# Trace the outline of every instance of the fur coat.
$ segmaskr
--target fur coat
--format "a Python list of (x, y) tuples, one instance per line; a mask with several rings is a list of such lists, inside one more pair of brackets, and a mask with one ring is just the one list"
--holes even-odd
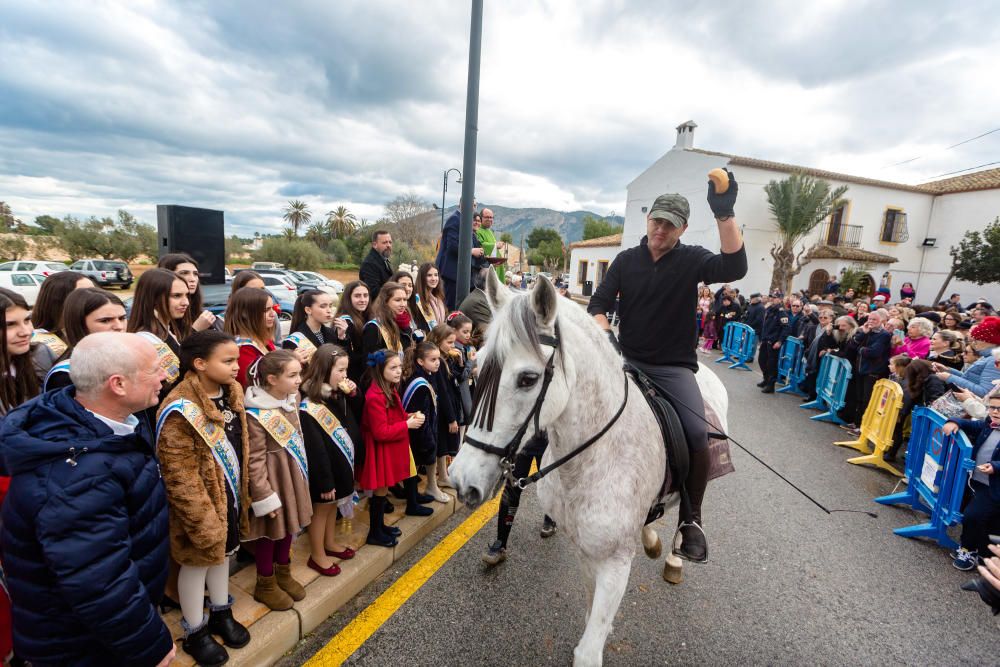
[[(225, 476), (208, 446), (182, 415), (174, 413), (167, 417), (157, 439), (157, 450), (168, 499), (170, 547), (172, 557), (179, 565), (196, 566), (212, 566), (222, 564), (225, 558), (227, 530), (227, 501)], [(242, 388), (236, 382), (227, 386), (229, 406), (241, 421), (243, 434), (240, 485), (240, 536), (248, 534), (248, 514), (250, 507), (248, 488), (248, 470), (249, 442)], [(210, 421), (223, 428), (225, 419), (207, 395), (194, 372), (189, 372), (160, 405), (165, 406), (177, 399), (187, 399), (199, 406)]]

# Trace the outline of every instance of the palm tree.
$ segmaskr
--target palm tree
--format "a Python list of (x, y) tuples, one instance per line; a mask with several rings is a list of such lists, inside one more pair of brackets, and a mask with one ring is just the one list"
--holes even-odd
[(311, 218), (311, 213), (308, 209), (308, 204), (300, 200), (293, 200), (288, 202), (284, 210), (283, 219), (291, 225), (294, 236), (298, 236), (299, 227), (304, 224), (308, 224)]
[(318, 223), (314, 223), (308, 227), (305, 235), (307, 239), (315, 243), (318, 247), (323, 248), (328, 240), (327, 233), (325, 225)]
[(332, 238), (344, 238), (350, 236), (355, 231), (357, 224), (357, 218), (345, 206), (341, 205), (327, 213), (326, 226), (326, 233)]
[(792, 278), (799, 273), (803, 265), (801, 258), (806, 249), (804, 244), (797, 255), (794, 250), (795, 245), (804, 239), (814, 228), (837, 208), (845, 203), (843, 196), (848, 190), (848, 186), (841, 186), (832, 191), (829, 182), (800, 173), (795, 173), (781, 181), (772, 181), (764, 187), (770, 210), (774, 217), (779, 238), (772, 246), (770, 252), (774, 262), (770, 289), (790, 290)]

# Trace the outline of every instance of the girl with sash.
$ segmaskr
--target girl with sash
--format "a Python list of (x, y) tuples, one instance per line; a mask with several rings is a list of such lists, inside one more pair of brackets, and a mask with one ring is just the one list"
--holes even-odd
[(265, 355), (275, 349), (271, 334), (277, 318), (273, 305), (273, 300), (267, 291), (246, 287), (234, 292), (228, 303), (224, 323), (225, 332), (234, 337), (239, 348), (239, 371), (237, 377), (238, 382), (245, 388), (250, 384), (246, 373), (252, 365)]
[[(156, 422), (157, 450), (169, 508), (170, 555), (180, 567), (177, 586), (184, 633), (183, 647), (199, 664), (220, 665), (228, 659), (228, 653), (212, 636), (219, 635), (227, 647), (240, 648), (251, 640), (248, 631), (233, 618), (229, 590), (229, 559), (238, 549), (241, 536), (247, 535), (250, 504), (248, 489), (248, 432), (242, 389), (237, 382), (239, 350), (231, 336), (221, 332), (210, 330), (194, 333), (183, 341), (180, 352), (184, 376), (164, 401)], [(209, 614), (204, 616), (205, 588), (208, 592)]]
[(0, 345), (0, 417), (39, 394), (40, 385), (33, 368), (32, 348), (37, 346), (31, 342), (33, 330), (30, 310), (24, 298), (19, 293), (0, 287), (0, 310), (3, 314), (5, 324)]
[(455, 332), (456, 337), (453, 347), (459, 354), (450, 356), (451, 370), (457, 379), (461, 400), (463, 420), (463, 424), (469, 423), (472, 415), (472, 396), (474, 392), (474, 381), (476, 365), (476, 349), (472, 343), (473, 327), (472, 319), (457, 311), (449, 316), (448, 323)]
[(407, 319), (407, 303), (405, 289), (397, 283), (387, 282), (382, 287), (371, 309), (371, 318), (365, 325), (362, 334), (363, 349), (368, 356), (381, 349), (387, 349), (401, 354), (410, 342), (408, 333), (404, 341), (404, 334), (398, 323), (399, 319)]
[(356, 383), (360, 383), (366, 368), (366, 360), (363, 348), (362, 334), (365, 324), (369, 319), (370, 298), (368, 286), (360, 280), (348, 283), (342, 294), (333, 320), (336, 333), (336, 343), (348, 351), (349, 359), (348, 376)]
[(413, 293), (410, 297), (410, 309), (416, 321), (418, 327), (429, 333), (437, 325), (445, 322), (447, 312), (445, 304), (445, 295), (440, 280), (440, 274), (435, 264), (428, 262), (420, 266), (417, 276)]
[(421, 326), (412, 307), (414, 292), (413, 276), (408, 271), (398, 271), (391, 277), (390, 282), (395, 282), (403, 287), (406, 299), (406, 310), (401, 314), (396, 316), (396, 321), (404, 341), (404, 348), (408, 349), (418, 343), (423, 341), (429, 329)]
[(169, 253), (160, 257), (157, 266), (172, 271), (185, 282), (188, 288), (189, 308), (185, 315), (186, 328), (191, 331), (202, 331), (210, 328), (221, 330), (221, 321), (210, 311), (203, 309), (203, 302), (200, 287), (200, 275), (198, 263), (187, 253)]
[(63, 313), (63, 332), (66, 345), (66, 350), (44, 378), (43, 391), (50, 391), (71, 385), (70, 373), (70, 357), (75, 346), (86, 336), (93, 333), (108, 331), (125, 332), (127, 327), (127, 319), (126, 310), (122, 302), (116, 295), (99, 288), (76, 289), (66, 297)]
[(457, 456), (460, 439), (460, 427), (465, 424), (461, 402), (461, 396), (456, 373), (457, 367), (457, 359), (461, 353), (455, 348), (456, 333), (448, 324), (435, 326), (427, 340), (434, 343), (441, 351), (441, 362), (437, 377), (442, 390), (439, 401), (441, 416), (439, 420), (438, 461), (438, 483), (444, 486), (453, 486), (447, 474), (448, 456)]
[[(330, 326), (334, 316), (333, 297), (329, 294), (320, 290), (307, 290), (297, 297), (291, 320), (289, 336), (282, 343), (283, 348), (292, 350), (297, 349), (303, 350), (306, 357), (304, 366), (310, 361), (317, 348), (326, 343), (332, 343), (337, 340), (335, 332)], [(342, 323), (345, 328), (347, 323)]]
[(357, 476), (361, 489), (374, 492), (370, 502), (370, 527), (367, 543), (387, 547), (396, 546), (399, 529), (385, 526), (384, 519), (385, 496), (389, 487), (417, 474), (409, 449), (408, 430), (420, 428), (426, 419), (419, 413), (407, 415), (397, 390), (402, 377), (402, 356), (394, 350), (383, 349), (369, 354), (369, 367), (370, 385), (366, 394), (362, 425), (366, 461)]
[(342, 348), (331, 344), (324, 344), (318, 348), (305, 372), (302, 385), (302, 400), (299, 406), (303, 437), (309, 462), (309, 486), (314, 512), (309, 529), (310, 551), (309, 566), (328, 577), (339, 573), (340, 569), (334, 559), (346, 560), (354, 557), (356, 551), (336, 541), (336, 524), (338, 512), (349, 521), (354, 515), (355, 470), (362, 466), (364, 450), (359, 424), (361, 401), (356, 384), (347, 377), (349, 360), (347, 352)]
[(51, 275), (44, 280), (32, 310), (32, 318), (34, 329), (32, 341), (35, 345), (32, 353), (35, 366), (35, 371), (40, 383), (49, 371), (66, 350), (66, 345), (62, 331), (62, 313), (65, 301), (69, 294), (77, 289), (96, 287), (94, 283), (83, 274), (73, 271), (61, 271)]
[(291, 610), (294, 601), (303, 600), (306, 593), (304, 587), (292, 577), (290, 566), (291, 541), (311, 522), (313, 510), (309, 495), (308, 472), (309, 465), (300, 427), (298, 390), (301, 383), (301, 365), (292, 352), (287, 350), (276, 350), (261, 358), (251, 370), (253, 385), (246, 390), (245, 400), (249, 437), (248, 482), (252, 513), (249, 519), (249, 532), (245, 539), (254, 541), (257, 579), (253, 597), (273, 610)]
[[(231, 285), (230, 301), (234, 294), (245, 287), (263, 291), (267, 291), (263, 278), (257, 273), (247, 269), (237, 271)], [(276, 316), (271, 334), (271, 339), (275, 345), (281, 343), (281, 331), (278, 319)], [(275, 307), (275, 314), (280, 311), (280, 307)]]
[(425, 423), (418, 429), (410, 430), (409, 435), (411, 452), (417, 466), (425, 466), (427, 473), (426, 494), (438, 502), (447, 503), (451, 498), (440, 490), (437, 479), (437, 457), (440, 413), (439, 406), (443, 403), (439, 385), (438, 374), (441, 363), (440, 349), (431, 342), (422, 342), (407, 352), (404, 361), (404, 375), (407, 379), (402, 396), (403, 406), (408, 414), (419, 412), (425, 416)]

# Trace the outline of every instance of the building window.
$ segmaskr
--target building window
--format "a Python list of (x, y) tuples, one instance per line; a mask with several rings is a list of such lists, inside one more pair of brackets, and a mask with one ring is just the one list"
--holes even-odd
[(886, 243), (902, 243), (908, 240), (907, 222), (907, 215), (902, 209), (887, 208), (883, 219), (880, 237), (880, 241)]
[(594, 286), (601, 284), (605, 278), (609, 267), (609, 262), (605, 260), (599, 260), (598, 264), (597, 275), (597, 280)]
[(588, 262), (585, 260), (580, 260), (578, 266), (578, 285), (582, 286), (587, 279)]

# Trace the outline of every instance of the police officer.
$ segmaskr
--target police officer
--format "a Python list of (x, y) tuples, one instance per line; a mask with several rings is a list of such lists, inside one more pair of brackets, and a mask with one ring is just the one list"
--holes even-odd
[(754, 330), (758, 340), (761, 340), (762, 334), (765, 311), (765, 307), (762, 303), (762, 294), (754, 292), (750, 296), (750, 303), (743, 317), (743, 322)]
[(783, 293), (779, 290), (773, 290), (770, 294), (770, 302), (765, 310), (758, 359), (758, 363), (763, 374), (763, 380), (758, 385), (764, 393), (774, 393), (778, 370), (778, 358), (782, 340), (782, 333), (787, 330), (790, 317), (789, 313), (783, 308)]

